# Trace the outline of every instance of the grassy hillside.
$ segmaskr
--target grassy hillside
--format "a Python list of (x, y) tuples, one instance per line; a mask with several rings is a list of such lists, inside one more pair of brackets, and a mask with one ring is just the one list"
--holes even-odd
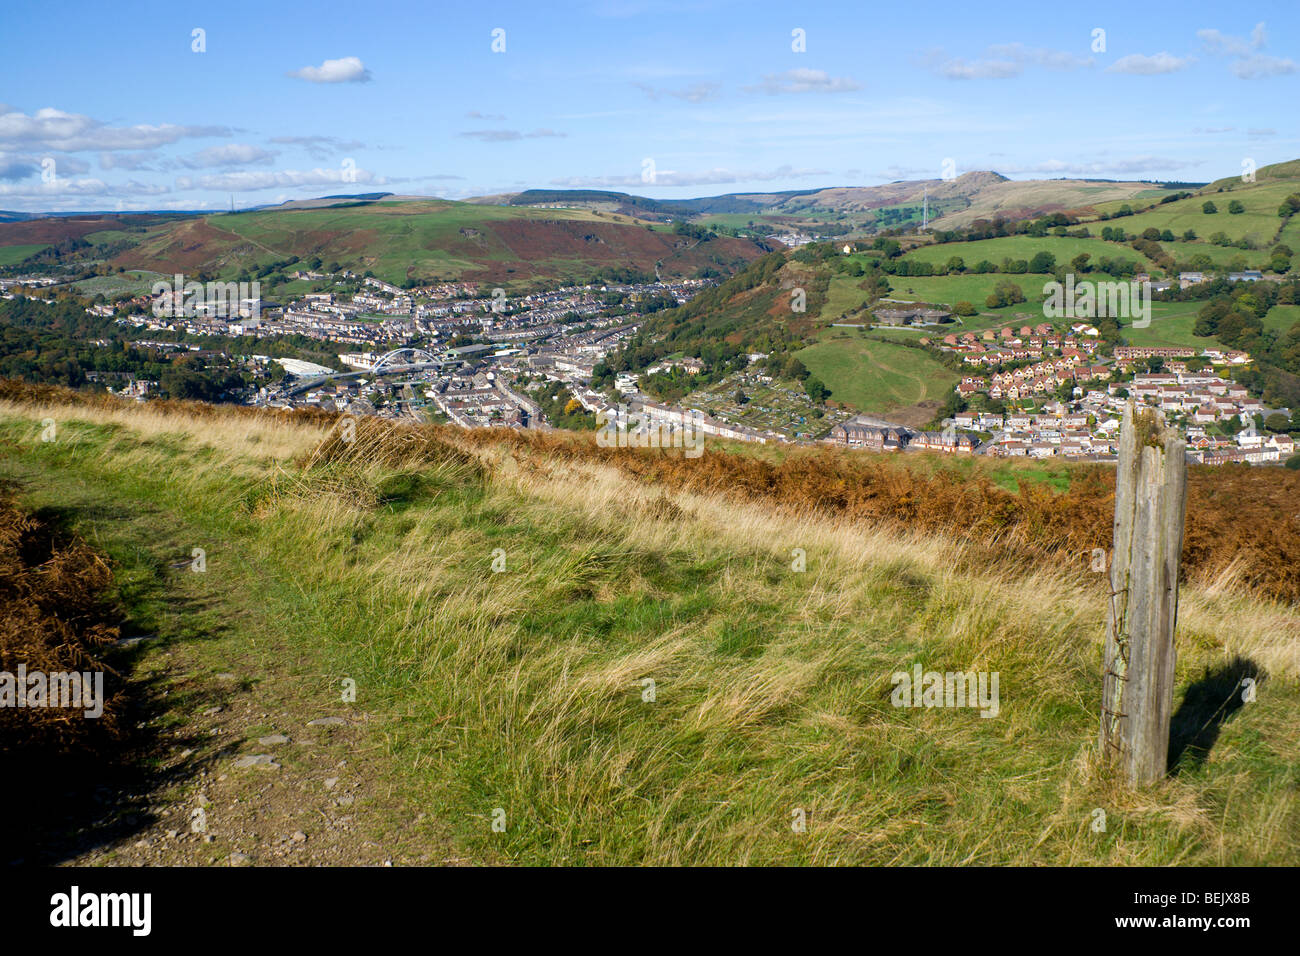
[(13, 265), (42, 250), (48, 248), (48, 244), (38, 243), (21, 244), (6, 246), (0, 246), (0, 265)]
[(1085, 211), (1107, 202), (1133, 201), (1140, 197), (1156, 199), (1171, 192), (1144, 182), (1099, 182), (1083, 180), (1046, 180), (1008, 181), (991, 184), (972, 197), (969, 208), (945, 215), (940, 222), (942, 229), (967, 225), (977, 219), (1015, 219), (1058, 211)]
[(315, 256), (398, 284), (412, 278), (529, 283), (539, 281), (586, 281), (602, 270), (653, 275), (657, 262), (664, 277), (692, 277), (709, 268), (726, 274), (762, 254), (764, 250), (750, 241), (718, 236), (702, 242), (634, 223), (625, 217), (606, 216), (579, 210), (546, 210), (446, 202), (383, 202), (353, 207), (292, 210), (269, 210), (213, 216), (186, 222), (117, 257), (116, 264), (148, 269), (164, 263), (227, 273), (254, 263)]
[(645, 225), (626, 216), (580, 210), (552, 210), (450, 202), (386, 200), (321, 208), (266, 209), (240, 213), (168, 218), (129, 216), (0, 224), (0, 264), (19, 261), (39, 249), (36, 239), (76, 239), (105, 244), (108, 267), (168, 273), (209, 274), (231, 279), (242, 271), (314, 257), (393, 282), (447, 280), (491, 281), (520, 287), (545, 282), (587, 282), (601, 273), (607, 277), (636, 276), (673, 278), (730, 274), (767, 251), (766, 245), (727, 236), (712, 236), (703, 240), (675, 235), (670, 228)]
[[(1260, 246), (1270, 246), (1283, 223), (1276, 213), (1283, 199), (1300, 189), (1300, 182), (1293, 180), (1239, 184), (1239, 188), (1223, 192), (1208, 192), (1159, 206), (1116, 221), (1129, 233), (1139, 233), (1148, 228), (1169, 229), (1178, 237), (1191, 228), (1200, 240), (1208, 240), (1214, 233), (1222, 232), (1233, 241), (1248, 238)], [(1228, 204), (1238, 200), (1244, 207), (1244, 212), (1237, 214), (1228, 213)], [(1205, 213), (1202, 208), (1207, 201), (1213, 203), (1217, 212)]]
[(827, 329), (818, 342), (795, 353), (808, 369), (831, 389), (833, 399), (863, 411), (886, 416), (903, 424), (923, 425), (928, 423), (960, 377), (933, 359), (927, 351), (874, 340), (856, 331)]
[(1051, 236), (1036, 237), (1026, 236), (1011, 236), (966, 242), (923, 245), (908, 252), (904, 258), (939, 265), (945, 264), (953, 255), (962, 258), (967, 268), (972, 268), (983, 259), (1000, 266), (1004, 259), (1031, 260), (1036, 253), (1045, 252), (1052, 254), (1058, 265), (1068, 264), (1077, 254), (1088, 253), (1094, 263), (1104, 258), (1135, 261), (1145, 269), (1150, 268), (1152, 264), (1148, 258), (1132, 248), (1094, 238), (1083, 239)]
[[(1153, 302), (1151, 326), (1145, 328), (1135, 328), (1126, 323), (1122, 335), (1131, 345), (1168, 347), (1187, 346), (1202, 349), (1214, 343), (1214, 339), (1198, 337), (1193, 334), (1197, 314), (1205, 305), (1203, 301), (1182, 302)], [(1288, 331), (1300, 318), (1300, 306), (1283, 305), (1272, 307), (1262, 321), (1264, 329), (1280, 335)]]
[[(911, 276), (891, 279), (894, 287), (889, 296), (894, 299), (933, 303), (953, 307), (957, 302), (968, 301), (980, 310), (980, 316), (966, 318), (958, 331), (977, 330), (992, 325), (1001, 325), (1017, 321), (1016, 315), (1028, 313), (1040, 321), (1044, 282), (1053, 279), (1051, 275), (1021, 274), (1016, 275), (987, 274), (983, 275), (956, 275), (939, 277)], [(1000, 283), (1009, 282), (1019, 287), (1026, 298), (1026, 302), (992, 309), (986, 307), (986, 298)]]
[(44, 246), (72, 239), (85, 239), (96, 242), (96, 237), (107, 233), (116, 236), (141, 233), (155, 227), (187, 218), (180, 214), (116, 214), (104, 213), (22, 220), (11, 222), (0, 222), (0, 249), (23, 245)]
[[(1115, 785), (1095, 760), (1104, 593), (1074, 557), (991, 552), (976, 542), (853, 518), (821, 506), (787, 511), (734, 483), (691, 487), (648, 477), (674, 474), (674, 462), (633, 452), (566, 453), (564, 444), (362, 427), (350, 445), (323, 422), (159, 406), (72, 403), (55, 395), (0, 404), (0, 474), (21, 481), (24, 507), (57, 506), (65, 521), (110, 556), (131, 632), (156, 634), (132, 664), (154, 690), (161, 809), (112, 841), (103, 858), (129, 862), (143, 836), (181, 863), (223, 862), (235, 850), (266, 862), (277, 825), (309, 831), (297, 862), (329, 862), (316, 847), (338, 837), (341, 811), (319, 780), (367, 781), (349, 815), (358, 845), (367, 839), (397, 862), (446, 859), (529, 863), (1292, 864), (1300, 863), (1300, 666), (1297, 611), (1242, 592), (1230, 576), (1186, 585), (1179, 605), (1178, 740), (1192, 741), (1171, 778), (1135, 793)], [(990, 720), (968, 710), (892, 708), (890, 675), (918, 663), (933, 669), (999, 671), (1001, 712)], [(289, 722), (305, 742), (285, 751), (281, 772), (232, 769), (235, 758), (267, 749), (256, 738)], [(210, 799), (211, 843), (189, 834), (165, 841), (168, 813), (187, 814), (200, 792)], [(1244, 667), (1260, 677), (1258, 700), (1214, 717)], [(251, 715), (237, 736), (204, 737), (214, 698), (226, 712)], [(691, 467), (757, 477), (762, 462), (710, 454)], [(816, 488), (813, 458), (789, 462), (790, 493)], [(308, 730), (306, 717), (340, 713), (342, 726)], [(227, 822), (244, 807), (264, 816), (244, 829)], [(338, 703), (342, 677), (356, 680), (356, 704)], [(192, 548), (206, 549), (206, 573), (188, 573)], [(39, 440), (44, 418), (58, 423), (56, 441)], [(807, 551), (806, 571), (792, 570), (791, 549)], [(1095, 808), (1107, 812), (1106, 832), (1091, 832)], [(174, 752), (193, 738), (199, 750), (182, 759)]]

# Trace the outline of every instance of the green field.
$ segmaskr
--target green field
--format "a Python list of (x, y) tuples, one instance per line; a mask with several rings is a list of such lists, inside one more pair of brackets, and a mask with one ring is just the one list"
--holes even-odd
[(1200, 349), (1218, 344), (1214, 339), (1197, 337), (1192, 334), (1197, 312), (1204, 306), (1205, 302), (1152, 302), (1151, 326), (1144, 328), (1134, 328), (1126, 320), (1120, 333), (1132, 346), (1179, 347), (1188, 346)]
[(699, 216), (696, 220), (699, 224), (710, 228), (721, 227), (736, 229), (748, 228), (752, 221), (754, 228), (761, 229), (790, 220), (792, 217), (788, 215), (773, 215), (757, 212), (743, 212), (741, 213), (711, 213)]
[[(1128, 233), (1139, 234), (1147, 228), (1168, 229), (1180, 237), (1188, 229), (1193, 229), (1199, 239), (1208, 239), (1213, 233), (1221, 231), (1234, 241), (1248, 237), (1261, 246), (1270, 246), (1282, 222), (1277, 215), (1278, 206), (1285, 197), (1300, 190), (1300, 184), (1295, 181), (1261, 182), (1253, 185), (1200, 195), (1159, 206), (1145, 212), (1090, 226), (1095, 233), (1104, 225), (1120, 226)], [(1228, 213), (1228, 203), (1238, 199), (1245, 207), (1245, 213), (1233, 214)], [(1207, 215), (1201, 210), (1205, 201), (1212, 201), (1219, 211)]]
[(12, 245), (0, 247), (0, 266), (14, 265), (34, 254), (48, 247), (48, 244), (37, 243), (33, 244)]
[[(1215, 339), (1198, 337), (1193, 334), (1197, 313), (1206, 305), (1204, 301), (1185, 302), (1156, 302), (1152, 304), (1152, 323), (1147, 329), (1136, 329), (1126, 322), (1121, 333), (1132, 345), (1143, 346), (1174, 347), (1188, 346), (1201, 349), (1220, 345)], [(1263, 320), (1265, 329), (1281, 334), (1289, 330), (1300, 318), (1300, 305), (1274, 306)]]
[[(960, 301), (968, 301), (978, 309), (995, 317), (993, 321), (1007, 321), (1017, 312), (1038, 312), (1044, 283), (1052, 279), (1051, 275), (986, 273), (939, 276), (888, 276), (891, 291), (883, 298), (953, 306)], [(819, 316), (826, 322), (862, 320), (859, 309), (867, 295), (859, 286), (863, 278), (834, 273), (831, 277), (826, 301)], [(1019, 286), (1027, 302), (995, 310), (986, 309), (985, 300), (998, 284), (1007, 280)], [(876, 261), (867, 256), (851, 256), (868, 267)], [(961, 245), (980, 245), (973, 243), (945, 245), (944, 249), (956, 248)], [(967, 318), (966, 323), (978, 322), (978, 318)], [(888, 308), (888, 301), (879, 303)]]
[(849, 329), (826, 329), (818, 342), (799, 351), (796, 355), (814, 375), (821, 379), (832, 392), (832, 399), (866, 412), (881, 414), (927, 401), (942, 401), (959, 379), (957, 375), (931, 358), (925, 351), (876, 340)]
[(1293, 326), (1300, 321), (1300, 305), (1279, 305), (1271, 308), (1263, 320), (1264, 328), (1280, 335), (1290, 331)]
[(826, 321), (837, 321), (846, 314), (852, 316), (859, 313), (859, 309), (866, 299), (867, 293), (858, 287), (864, 278), (839, 274), (832, 274), (827, 288), (826, 299), (820, 314), (821, 318)]
[(84, 240), (92, 244), (98, 244), (116, 242), (126, 240), (137, 242), (148, 235), (158, 232), (162, 226), (157, 225), (150, 227), (126, 230), (112, 229), (89, 233), (84, 236)]
[[(1279, 237), (1279, 241), (1291, 248), (1293, 255), (1293, 272), (1300, 264), (1300, 258), (1294, 258), (1300, 255), (1300, 213), (1289, 218)], [(1297, 191), (1300, 191), (1300, 184), (1297, 184)]]
[[(1054, 277), (1047, 275), (1022, 274), (1018, 275), (983, 274), (934, 277), (889, 277), (892, 288), (889, 298), (944, 304), (950, 307), (959, 301), (968, 301), (981, 312), (997, 317), (995, 321), (1004, 322), (1012, 320), (1017, 312), (1028, 312), (1040, 316), (1043, 284)], [(985, 300), (998, 284), (1007, 281), (1016, 284), (1025, 295), (1026, 302), (994, 309), (985, 308)], [(969, 317), (964, 322), (968, 324), (980, 321), (979, 317)]]
[(274, 294), (281, 297), (298, 296), (311, 292), (330, 291), (335, 283), (331, 280), (291, 279), (283, 283), (276, 285), (273, 290)]
[[(1210, 258), (1216, 268), (1227, 271), (1234, 260), (1241, 259), (1245, 264), (1245, 268), (1265, 270), (1269, 264), (1270, 256), (1267, 249), (1245, 250), (1235, 247), (1215, 245), (1207, 241), (1199, 241), (1191, 242), (1179, 240), (1174, 242), (1160, 242), (1161, 247), (1173, 256), (1178, 263), (1186, 265), (1193, 256), (1203, 254)], [(1201, 239), (1209, 238), (1202, 235)]]
[(999, 266), (1005, 258), (1029, 260), (1039, 252), (1047, 252), (1055, 256), (1057, 266), (1067, 265), (1076, 256), (1083, 253), (1090, 254), (1093, 266), (1102, 258), (1133, 261), (1146, 270), (1154, 267), (1150, 260), (1132, 248), (1096, 238), (1081, 239), (1051, 236), (1038, 237), (1024, 236), (1011, 236), (966, 242), (956, 242), (921, 246), (907, 253), (903, 258), (942, 266), (953, 256), (961, 257), (968, 270), (982, 260), (987, 260)]

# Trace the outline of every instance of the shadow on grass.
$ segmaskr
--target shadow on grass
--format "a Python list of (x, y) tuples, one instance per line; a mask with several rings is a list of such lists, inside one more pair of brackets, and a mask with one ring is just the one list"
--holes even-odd
[[(30, 739), (0, 739), (7, 785), (0, 788), (0, 819), (7, 821), (5, 847), (0, 864), (50, 865), (66, 862), (95, 849), (129, 839), (157, 823), (154, 795), (201, 772), (222, 748), (219, 739), (192, 726), (176, 725), (174, 717), (224, 702), (225, 693), (174, 682), (163, 670), (143, 674), (137, 664), (152, 643), (218, 639), (227, 626), (213, 622), (215, 602), (178, 593), (169, 544), (152, 540), (146, 545), (109, 548), (115, 572), (130, 574), (131, 585), (108, 596), (117, 605), (113, 621), (125, 639), (95, 653), (120, 676), (105, 672), (105, 698), (118, 706), (112, 732), (72, 710), (70, 718), (88, 724), (69, 746), (57, 749), (37, 745)], [(42, 524), (42, 533), (23, 543), (23, 557), (29, 566), (39, 566), (75, 537), (74, 528), (87, 522), (128, 521), (139, 514), (91, 505), (86, 508), (42, 508), (32, 513)], [(191, 828), (188, 818), (169, 821), (182, 834)], [(21, 725), (7, 727), (0, 720), (0, 734), (21, 734)]]
[(1201, 766), (1216, 742), (1222, 726), (1243, 704), (1247, 678), (1261, 684), (1265, 678), (1263, 670), (1251, 660), (1238, 656), (1231, 662), (1212, 671), (1207, 667), (1201, 678), (1189, 686), (1180, 705), (1171, 720), (1168, 771), (1175, 776), (1184, 769), (1191, 770)]

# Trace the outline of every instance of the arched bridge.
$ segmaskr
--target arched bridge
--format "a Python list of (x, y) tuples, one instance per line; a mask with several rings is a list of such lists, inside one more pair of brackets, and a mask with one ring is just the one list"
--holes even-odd
[(372, 374), (420, 367), (430, 364), (442, 364), (433, 355), (422, 349), (414, 348), (399, 348), (386, 353), (376, 360), (370, 371)]

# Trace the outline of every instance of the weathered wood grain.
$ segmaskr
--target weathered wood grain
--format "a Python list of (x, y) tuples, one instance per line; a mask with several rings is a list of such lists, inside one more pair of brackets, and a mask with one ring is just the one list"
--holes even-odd
[(1130, 402), (1121, 425), (1104, 664), (1100, 745), (1104, 757), (1120, 764), (1131, 784), (1142, 785), (1158, 779), (1166, 773), (1172, 710), (1179, 566), (1184, 528), (1186, 495), (1185, 442), (1152, 412), (1137, 413)]

